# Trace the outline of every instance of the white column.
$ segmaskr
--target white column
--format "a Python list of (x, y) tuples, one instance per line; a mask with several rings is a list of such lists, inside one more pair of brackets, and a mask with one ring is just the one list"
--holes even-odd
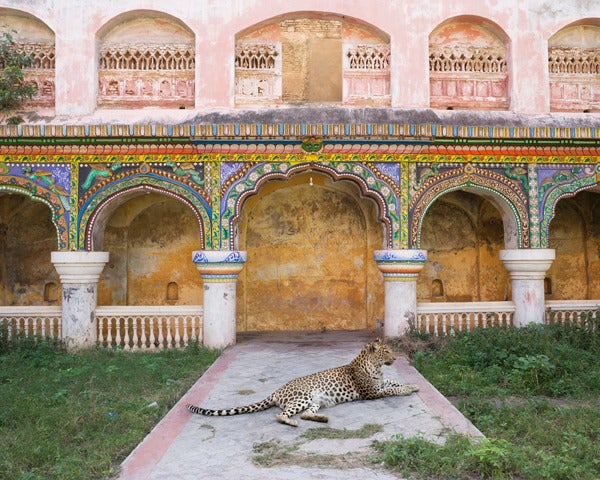
[(519, 327), (525, 326), (531, 323), (544, 323), (545, 307), (544, 278), (555, 257), (555, 249), (517, 249), (513, 250), (500, 250), (500, 258), (509, 272), (511, 280), (512, 297), (515, 307), (513, 325)]
[(97, 286), (100, 275), (109, 257), (109, 252), (63, 251), (51, 252), (51, 260), (59, 274), (62, 286), (62, 321), (61, 336), (67, 348), (73, 350), (95, 346), (97, 339), (97, 328), (95, 316), (95, 310), (97, 303)]
[(204, 250), (193, 252), (192, 259), (201, 274), (204, 283), (203, 322), (203, 344), (210, 348), (223, 348), (236, 343), (236, 285), (238, 276), (247, 258), (246, 252), (240, 251), (216, 251)]
[(410, 328), (416, 326), (417, 312), (417, 300), (416, 287), (418, 275), (422, 269), (427, 258), (426, 251), (405, 249), (403, 250), (379, 250), (374, 252), (374, 257), (384, 277), (385, 291), (384, 337), (389, 338), (401, 336), (407, 333)]

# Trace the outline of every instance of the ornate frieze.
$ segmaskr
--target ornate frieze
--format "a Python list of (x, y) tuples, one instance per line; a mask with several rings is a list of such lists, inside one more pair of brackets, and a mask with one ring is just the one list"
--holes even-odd
[(389, 71), (390, 63), (390, 46), (387, 44), (370, 44), (366, 45), (357, 45), (348, 47), (346, 53), (346, 69), (353, 71)]
[(195, 57), (193, 45), (161, 44), (159, 45), (112, 45), (103, 47), (100, 52), (99, 67), (99, 104), (103, 106), (126, 106), (157, 105), (171, 107), (186, 107), (194, 105), (195, 71)]
[(507, 109), (509, 100), (506, 52), (505, 47), (476, 47), (459, 45), (461, 46), (448, 46), (430, 47), (429, 61), (431, 102), (432, 107), (439, 108), (496, 108)]
[(443, 73), (456, 72), (468, 74), (473, 73), (502, 74), (507, 73), (507, 65), (505, 48), (501, 47), (484, 47), (462, 46), (444, 46), (433, 49), (430, 49), (429, 62), (429, 66), (430, 72), (438, 72)]
[(550, 77), (550, 95), (551, 109), (559, 111), (591, 111), (600, 109), (600, 48), (573, 48), (551, 47), (548, 53), (548, 66)]

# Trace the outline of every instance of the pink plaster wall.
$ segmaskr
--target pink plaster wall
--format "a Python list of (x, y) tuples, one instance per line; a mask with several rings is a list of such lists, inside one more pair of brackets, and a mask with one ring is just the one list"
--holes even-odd
[[(600, 18), (600, 2), (533, 0), (435, 0), (424, 2), (417, 0), (208, 0), (189, 2), (166, 0), (123, 0), (116, 2), (79, 0), (76, 7), (69, 0), (41, 0), (37, 2), (24, 2), (20, 0), (0, 0), (0, 9), (14, 9), (33, 15), (45, 23), (56, 35), (56, 101), (55, 114), (76, 121), (77, 116), (95, 115), (97, 92), (97, 33), (116, 17), (129, 11), (148, 11), (161, 12), (177, 19), (195, 34), (196, 63), (195, 108), (224, 110), (234, 108), (234, 68), (232, 59), (236, 34), (267, 19), (296, 12), (327, 12), (361, 20), (389, 35), (392, 52), (391, 83), (391, 106), (403, 108), (429, 108), (428, 37), (435, 28), (449, 19), (460, 16), (475, 16), (487, 19), (505, 32), (508, 42), (511, 77), (509, 87), (511, 102), (509, 110), (519, 113), (547, 113), (549, 109), (549, 88), (539, 88), (549, 84), (547, 61), (548, 39), (560, 29), (577, 21)], [(122, 120), (148, 119), (149, 112), (128, 112)]]

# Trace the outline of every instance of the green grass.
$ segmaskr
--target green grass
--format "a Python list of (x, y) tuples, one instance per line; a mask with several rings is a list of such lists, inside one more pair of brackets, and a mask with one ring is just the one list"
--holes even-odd
[(459, 435), (451, 436), (444, 446), (435, 445), (421, 438), (401, 438), (376, 444), (386, 465), (413, 479), (567, 479), (591, 480), (600, 478), (600, 459), (597, 454), (597, 447), (600, 443), (600, 333), (596, 324), (584, 327), (560, 326), (531, 326), (519, 329), (481, 329), (436, 340), (420, 337), (416, 343), (427, 348), (413, 353), (413, 363), (442, 393), (452, 398), (459, 408), (487, 437), (482, 441), (473, 441)]
[(194, 345), (185, 351), (167, 351), (152, 353), (136, 353), (94, 349), (75, 354), (66, 353), (59, 346), (43, 341), (22, 340), (7, 346), (6, 340), (0, 344), (0, 478), (13, 480), (88, 479), (105, 479), (115, 475), (121, 462), (216, 358), (219, 354)]

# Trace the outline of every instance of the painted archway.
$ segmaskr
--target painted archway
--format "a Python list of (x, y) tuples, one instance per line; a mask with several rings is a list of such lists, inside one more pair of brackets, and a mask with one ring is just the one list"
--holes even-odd
[(187, 305), (202, 303), (202, 289), (196, 268), (190, 260), (190, 253), (200, 248), (197, 220), (188, 205), (162, 191), (145, 189), (126, 192), (104, 210), (103, 217), (95, 227), (102, 225), (102, 236), (96, 231), (94, 248), (109, 253), (109, 260), (102, 273), (98, 286), (98, 302), (102, 305)]
[(66, 249), (69, 244), (69, 215), (66, 208), (69, 204), (68, 193), (65, 189), (51, 179), (42, 184), (41, 178), (47, 178), (46, 171), (41, 169), (34, 169), (19, 166), (23, 171), (24, 177), (18, 176), (4, 176), (0, 177), (0, 192), (16, 193), (26, 195), (34, 201), (43, 203), (50, 209), (52, 222), (56, 230), (57, 250)]
[(396, 198), (391, 187), (381, 180), (368, 168), (359, 164), (322, 164), (304, 163), (295, 165), (283, 164), (263, 164), (249, 168), (238, 181), (230, 185), (223, 200), (225, 208), (223, 225), (232, 233), (224, 235), (232, 247), (246, 250), (249, 258), (238, 280), (238, 329), (243, 331), (258, 330), (306, 330), (375, 328), (383, 317), (383, 293), (382, 278), (373, 259), (373, 250), (390, 247), (399, 233)]
[(539, 191), (542, 199), (540, 202), (540, 214), (541, 218), (540, 227), (541, 245), (543, 249), (548, 247), (548, 239), (549, 225), (555, 215), (556, 205), (561, 199), (574, 196), (581, 191), (597, 188), (600, 183), (600, 166), (586, 165), (567, 169), (555, 167), (539, 175)]
[(188, 206), (193, 212), (198, 224), (198, 231), (200, 248), (205, 248), (206, 239), (210, 233), (210, 214), (205, 201), (197, 192), (178, 182), (173, 182), (166, 178), (149, 177), (144, 175), (138, 175), (119, 180), (99, 190), (87, 198), (80, 212), (78, 221), (79, 227), (79, 244), (87, 250), (94, 250), (96, 245), (101, 244), (102, 240), (103, 230), (106, 220), (117, 207), (132, 197), (154, 192), (174, 198)]
[(504, 236), (505, 248), (529, 248), (529, 218), (527, 206), (527, 197), (514, 180), (509, 179), (497, 173), (478, 168), (468, 163), (463, 166), (429, 178), (411, 199), (409, 208), (410, 242), (413, 248), (420, 248), (423, 220), (427, 210), (437, 198), (446, 193), (458, 190), (462, 190), (482, 196), (488, 200), (501, 212), (504, 226)]
[(265, 183), (275, 180), (287, 180), (296, 174), (312, 171), (330, 176), (334, 181), (343, 180), (350, 180), (359, 187), (361, 194), (374, 200), (378, 206), (378, 219), (383, 225), (384, 231), (382, 248), (392, 248), (399, 245), (400, 227), (399, 202), (392, 187), (376, 175), (366, 166), (353, 163), (333, 163), (329, 164), (321, 163), (302, 163), (293, 165), (289, 163), (263, 163), (249, 168), (234, 181), (227, 185), (227, 189), (222, 201), (221, 217), (222, 221), (222, 228), (221, 235), (223, 246), (227, 245), (229, 249), (239, 249), (236, 229), (239, 222), (243, 204), (250, 197), (257, 194)]
[(57, 227), (55, 222), (53, 205), (45, 199), (37, 197), (23, 188), (0, 185), (0, 305), (56, 305), (60, 303), (60, 296), (58, 292), (59, 278), (50, 260), (51, 252), (56, 250), (60, 240), (57, 236)]
[(242, 331), (271, 330), (351, 330), (375, 328), (377, 321), (383, 318), (383, 289), (380, 276), (373, 258), (373, 252), (381, 247), (383, 240), (383, 229), (378, 217), (376, 203), (362, 195), (359, 188), (349, 180), (335, 180), (314, 170), (294, 175), (286, 181), (271, 181), (264, 184), (257, 194), (245, 201), (238, 228), (240, 248), (247, 252), (248, 259), (238, 281), (238, 329)]
[(421, 238), (421, 248), (427, 250), (427, 260), (417, 282), (417, 297), (420, 301), (433, 302), (458, 302), (503, 301), (509, 299), (510, 283), (508, 273), (499, 257), (499, 252), (504, 248), (504, 230), (501, 212), (485, 197), (472, 192), (461, 190), (454, 190), (438, 197), (428, 209), (423, 222)]

